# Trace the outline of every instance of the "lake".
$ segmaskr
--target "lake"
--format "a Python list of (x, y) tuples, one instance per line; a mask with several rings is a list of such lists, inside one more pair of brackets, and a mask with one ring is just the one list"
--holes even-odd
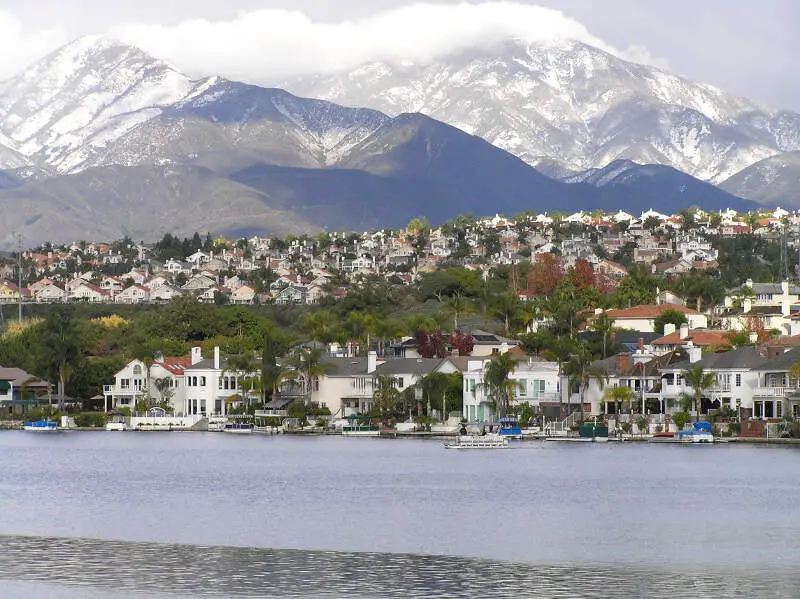
[(440, 441), (326, 437), (240, 436), (217, 433), (136, 433), (68, 432), (49, 435), (4, 430), (0, 435), (0, 597), (29, 599), (215, 597), (797, 597), (800, 581), (797, 566), (800, 550), (800, 447), (727, 444), (707, 446), (648, 444), (569, 444), (519, 441), (506, 451), (445, 451)]

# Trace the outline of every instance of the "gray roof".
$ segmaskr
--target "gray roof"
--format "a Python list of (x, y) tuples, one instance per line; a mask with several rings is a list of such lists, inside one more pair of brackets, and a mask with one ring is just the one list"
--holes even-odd
[(326, 374), (333, 377), (340, 376), (367, 375), (368, 361), (367, 357), (348, 357), (346, 358), (325, 358), (324, 363), (332, 365), (332, 368)]
[[(752, 292), (755, 294), (783, 294), (781, 283), (752, 283)], [(789, 294), (800, 294), (800, 286), (793, 284), (789, 284)], [(734, 288), (729, 292), (733, 293), (744, 290), (748, 285), (744, 284), (738, 287)]]
[(688, 359), (671, 365), (663, 369), (666, 370), (685, 370), (697, 363), (705, 370), (729, 369), (755, 369), (762, 365), (767, 359), (755, 347), (749, 346), (726, 352), (709, 354), (704, 355), (701, 360), (693, 364)]
[(766, 359), (759, 367), (755, 369), (762, 371), (787, 372), (792, 366), (800, 361), (800, 351), (796, 348), (791, 348), (791, 349), (771, 358)]
[(11, 381), (16, 386), (20, 386), (30, 381), (32, 385), (27, 385), (30, 386), (38, 384), (46, 386), (48, 383), (29, 373), (19, 368), (7, 367), (0, 367), (0, 380)]
[(407, 359), (400, 358), (396, 359), (391, 359), (376, 367), (375, 375), (398, 375), (402, 374), (417, 375), (426, 375), (437, 369), (446, 359), (427, 358)]
[[(208, 358), (200, 361), (184, 369), (185, 370), (209, 370), (214, 369), (214, 358)], [(219, 364), (219, 368), (223, 370), (227, 368), (227, 360), (221, 357)]]

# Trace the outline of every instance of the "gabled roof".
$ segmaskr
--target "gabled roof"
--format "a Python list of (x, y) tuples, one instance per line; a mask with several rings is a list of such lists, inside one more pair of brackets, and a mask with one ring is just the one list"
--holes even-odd
[(661, 346), (664, 345), (675, 345), (691, 341), (695, 346), (704, 347), (714, 347), (728, 344), (727, 336), (729, 331), (718, 331), (703, 329), (692, 329), (686, 338), (681, 339), (679, 330), (661, 337), (653, 341), (653, 345)]
[(402, 374), (417, 375), (426, 375), (435, 371), (446, 359), (432, 358), (399, 358), (397, 359), (391, 359), (382, 364), (378, 365), (375, 371), (375, 375), (398, 375)]
[(161, 361), (156, 363), (175, 376), (179, 376), (183, 374), (184, 370), (191, 366), (191, 357), (166, 357)]
[(766, 360), (757, 347), (749, 346), (726, 352), (708, 354), (702, 357), (702, 359), (692, 364), (688, 359), (666, 367), (672, 370), (685, 370), (694, 365), (699, 365), (704, 369), (708, 370), (729, 369), (755, 369), (762, 365)]
[(624, 309), (611, 309), (606, 312), (609, 317), (615, 319), (654, 319), (661, 315), (661, 313), (669, 309), (673, 310), (686, 314), (695, 315), (699, 315), (698, 311), (679, 305), (666, 303), (657, 305), (639, 305)]
[(794, 365), (800, 361), (800, 349), (799, 349), (793, 347), (776, 356), (767, 359), (755, 369), (761, 371), (786, 372)]

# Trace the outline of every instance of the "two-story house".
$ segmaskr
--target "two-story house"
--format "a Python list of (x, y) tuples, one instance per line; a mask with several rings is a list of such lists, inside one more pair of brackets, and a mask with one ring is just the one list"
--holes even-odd
[(103, 390), (105, 411), (113, 411), (124, 407), (134, 411), (138, 401), (148, 399), (152, 402), (167, 403), (176, 414), (186, 414), (184, 398), (184, 369), (190, 366), (193, 360), (197, 361), (201, 358), (198, 348), (193, 348), (190, 357), (168, 357), (158, 356), (149, 367), (149, 378), (147, 365), (141, 360), (133, 359), (114, 375), (114, 383), (105, 385)]
[[(513, 404), (528, 403), (533, 406), (542, 408), (546, 413), (554, 408), (558, 409), (563, 402), (558, 363), (520, 356), (514, 371), (510, 374), (510, 378), (517, 385), (514, 391)], [(494, 422), (497, 417), (496, 403), (485, 383), (486, 367), (492, 358), (490, 356), (478, 357), (460, 358), (467, 363), (463, 373), (463, 418), (468, 422)]]

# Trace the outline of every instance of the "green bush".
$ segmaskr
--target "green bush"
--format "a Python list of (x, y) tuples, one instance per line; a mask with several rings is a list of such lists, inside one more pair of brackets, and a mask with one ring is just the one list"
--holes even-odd
[(680, 411), (682, 412), (677, 412), (672, 416), (672, 420), (675, 424), (678, 430), (682, 430), (687, 423), (688, 423), (690, 419), (690, 415), (684, 411)]
[(96, 412), (87, 412), (74, 415), (76, 426), (83, 428), (104, 428), (108, 420), (106, 413)]

